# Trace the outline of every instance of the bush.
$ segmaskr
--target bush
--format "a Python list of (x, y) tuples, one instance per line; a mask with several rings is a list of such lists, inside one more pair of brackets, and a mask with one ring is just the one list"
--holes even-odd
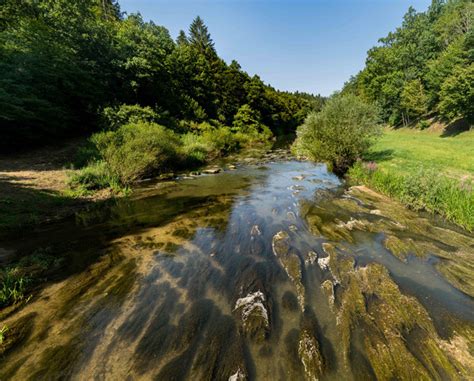
[(181, 151), (186, 161), (190, 166), (204, 163), (207, 159), (209, 152), (210, 154), (211, 148), (206, 143), (200, 135), (193, 133), (188, 133), (181, 136), (181, 140), (183, 145)]
[(178, 150), (181, 144), (179, 138), (176, 134), (162, 126), (151, 123), (141, 122), (122, 126), (116, 131), (109, 131), (98, 133), (92, 136), (91, 140), (96, 146), (107, 167), (110, 174), (113, 178), (117, 178), (121, 184), (127, 185), (141, 178), (165, 171), (169, 168), (176, 159), (178, 154)]
[(328, 101), (320, 112), (309, 114), (303, 125), (297, 129), (297, 138), (293, 147), (298, 155), (306, 156), (313, 160), (326, 162), (330, 170), (339, 175), (344, 174), (368, 149), (372, 143), (374, 138), (379, 135), (380, 129), (377, 123), (377, 113), (375, 107), (364, 103), (354, 95), (334, 96)]
[(235, 151), (240, 147), (240, 143), (236, 138), (229, 127), (221, 127), (204, 131), (201, 136), (204, 144), (210, 148), (210, 150), (214, 156), (222, 156), (222, 155), (230, 152)]

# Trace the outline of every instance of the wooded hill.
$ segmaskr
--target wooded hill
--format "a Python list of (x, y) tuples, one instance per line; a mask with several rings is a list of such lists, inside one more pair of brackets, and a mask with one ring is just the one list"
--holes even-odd
[(319, 109), (323, 100), (320, 96), (278, 91), (266, 84), (257, 76), (251, 76), (244, 72), (236, 60), (229, 64), (219, 57), (207, 28), (202, 19), (196, 16), (187, 33), (181, 31), (175, 42), (167, 29), (152, 22), (145, 22), (139, 14), (124, 15), (120, 10), (119, 4), (112, 0), (85, 0), (81, 1), (59, 0), (5, 0), (0, 8), (0, 147), (2, 151), (47, 142), (51, 140), (89, 133), (100, 129), (111, 120), (104, 116), (104, 109), (125, 104), (151, 108), (155, 121), (177, 132), (185, 133), (198, 123), (206, 122), (214, 126), (232, 125), (239, 110), (241, 119), (260, 122), (276, 133), (292, 132), (303, 120), (309, 110)]
[(448, 121), (463, 117), (472, 124), (474, 116), (474, 4), (471, 0), (434, 0), (426, 12), (417, 12), (411, 7), (405, 15), (402, 25), (394, 31), (379, 40), (380, 44), (369, 50), (365, 68), (344, 85), (343, 93), (354, 93), (366, 101), (378, 104), (383, 120), (392, 125), (409, 124), (424, 116), (435, 114)]

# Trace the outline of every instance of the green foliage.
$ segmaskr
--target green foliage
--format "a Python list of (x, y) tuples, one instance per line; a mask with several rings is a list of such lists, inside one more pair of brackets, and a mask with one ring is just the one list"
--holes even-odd
[(229, 65), (217, 55), (208, 28), (199, 16), (191, 24), (188, 35), (181, 31), (175, 43), (167, 29), (152, 22), (145, 22), (139, 14), (122, 15), (114, 0), (54, 1), (5, 1), (0, 12), (0, 142), (0, 147), (12, 150), (20, 146), (43, 143), (52, 139), (96, 131), (101, 127), (116, 129), (125, 124), (141, 122), (158, 123), (174, 130), (181, 120), (200, 123), (215, 120), (222, 125), (232, 126), (234, 116), (242, 105), (248, 104), (261, 115), (261, 122), (274, 132), (283, 133), (291, 132), (302, 122), (308, 111), (320, 107), (323, 98), (307, 94), (295, 94), (277, 91), (256, 77), (249, 77), (235, 60)]
[(427, 98), (424, 91), (423, 85), (419, 79), (414, 79), (414, 80), (406, 82), (404, 87), (401, 93), (400, 105), (405, 112), (408, 118), (416, 118), (421, 116), (427, 112)]
[(439, 214), (471, 231), (474, 229), (474, 199), (473, 182), (466, 180), (462, 182), (443, 176), (439, 176), (437, 170), (420, 168), (417, 170), (403, 175), (392, 170), (372, 170), (359, 161), (349, 172), (350, 179), (364, 183), (377, 190), (397, 199), (407, 206), (415, 210), (424, 210)]
[(208, 155), (211, 153), (212, 149), (204, 140), (202, 136), (195, 133), (188, 133), (181, 136), (182, 146), (181, 151), (186, 161), (190, 166), (202, 164), (208, 159)]
[(439, 106), (440, 111), (446, 118), (453, 119), (464, 116), (471, 121), (474, 121), (474, 62), (472, 64), (466, 67), (457, 67), (449, 77), (444, 82), (441, 87), (440, 101)]
[(298, 128), (296, 141), (294, 147), (297, 154), (307, 156), (314, 161), (322, 161), (328, 164), (329, 168), (338, 174), (344, 174), (354, 162), (366, 152), (375, 138), (379, 133), (379, 128), (377, 124), (377, 112), (374, 107), (363, 102), (354, 95), (335, 96), (328, 101), (320, 112), (309, 115), (302, 126)]
[(172, 166), (172, 162), (177, 159), (177, 154), (180, 143), (178, 136), (171, 131), (160, 125), (150, 123), (141, 122), (124, 125), (115, 131), (100, 132), (92, 136), (92, 140), (106, 164), (111, 176), (118, 179), (120, 183), (126, 185), (132, 183), (138, 179), (165, 171)]
[(107, 188), (111, 188), (116, 190), (120, 190), (119, 179), (111, 174), (108, 166), (106, 162), (102, 160), (97, 161), (93, 161), (83, 168), (73, 174), (69, 180), (69, 186), (74, 189), (77, 190), (79, 195), (87, 193), (89, 191), (97, 190)]
[(123, 104), (117, 107), (106, 107), (103, 111), (104, 124), (107, 129), (115, 130), (126, 124), (143, 122), (148, 123), (158, 122), (159, 116), (150, 106), (142, 107), (139, 105), (133, 105)]
[(472, 101), (471, 88), (468, 83), (472, 84), (472, 70), (474, 38), (473, 26), (474, 2), (466, 0), (451, 0), (444, 2), (435, 0), (426, 12), (417, 12), (411, 7), (405, 15), (402, 25), (394, 31), (379, 40), (381, 44), (369, 50), (365, 68), (356, 76), (346, 83), (343, 92), (358, 95), (364, 100), (379, 104), (383, 120), (393, 125), (409, 122), (411, 118), (416, 118), (428, 112), (440, 112), (448, 119), (463, 117), (472, 119)]

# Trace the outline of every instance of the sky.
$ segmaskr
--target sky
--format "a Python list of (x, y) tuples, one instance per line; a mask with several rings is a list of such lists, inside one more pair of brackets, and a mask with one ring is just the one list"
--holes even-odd
[(377, 43), (378, 39), (385, 36), (401, 24), (403, 16), (411, 5), (418, 11), (425, 11), (432, 0), (248, 0), (119, 0), (122, 11), (129, 13), (139, 12), (146, 21), (153, 20), (156, 24), (165, 26), (174, 39), (182, 28), (186, 32), (195, 15), (201, 16), (208, 27), (219, 55), (229, 63), (235, 58), (249, 75), (258, 74), (262, 80), (280, 90), (301, 91), (327, 96), (340, 89), (346, 81), (364, 67), (366, 52)]

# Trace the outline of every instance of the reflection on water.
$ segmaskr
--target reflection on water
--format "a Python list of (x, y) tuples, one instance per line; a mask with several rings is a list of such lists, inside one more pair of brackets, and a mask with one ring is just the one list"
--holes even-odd
[(46, 245), (71, 252), (69, 277), (49, 284), (22, 310), (4, 319), (17, 336), (15, 344), (5, 351), (0, 370), (0, 379), (122, 379), (189, 380), (302, 379), (467, 379), (474, 370), (472, 352), (474, 332), (473, 236), (452, 227), (442, 226), (427, 217), (404, 210), (399, 205), (359, 187), (348, 189), (322, 166), (293, 161), (243, 167), (217, 175), (203, 176), (166, 185), (145, 184), (134, 198), (118, 202), (33, 234), (29, 240), (9, 245), (24, 250)]

